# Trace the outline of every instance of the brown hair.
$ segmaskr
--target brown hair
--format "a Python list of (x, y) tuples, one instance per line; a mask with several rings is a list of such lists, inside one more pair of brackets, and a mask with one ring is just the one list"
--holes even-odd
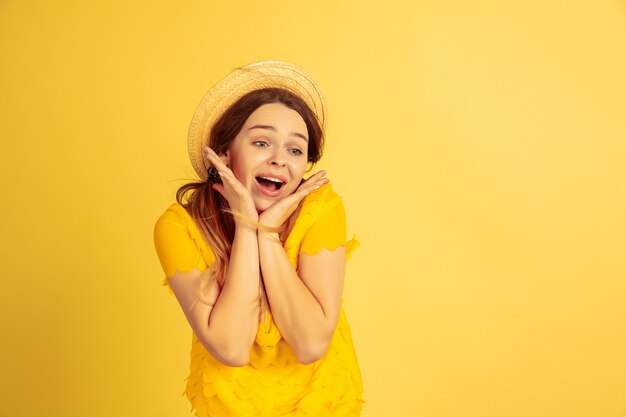
[[(212, 182), (194, 181), (179, 188), (176, 194), (176, 201), (183, 206), (194, 220), (204, 239), (212, 251), (215, 258), (214, 262), (201, 277), (200, 300), (205, 301), (203, 297), (209, 287), (216, 282), (222, 288), (226, 278), (235, 230), (233, 215), (239, 214), (231, 211), (227, 200), (212, 188)], [(263, 104), (280, 103), (298, 112), (306, 124), (308, 133), (308, 162), (314, 164), (321, 158), (324, 138), (322, 128), (315, 114), (299, 96), (287, 90), (279, 88), (264, 88), (247, 93), (228, 108), (215, 123), (211, 130), (208, 144), (218, 155), (226, 152), (250, 115)], [(267, 296), (261, 279), (259, 295), (260, 320), (268, 310)], [(281, 240), (284, 240), (299, 211), (296, 210), (281, 229)], [(187, 202), (183, 202), (186, 196)]]

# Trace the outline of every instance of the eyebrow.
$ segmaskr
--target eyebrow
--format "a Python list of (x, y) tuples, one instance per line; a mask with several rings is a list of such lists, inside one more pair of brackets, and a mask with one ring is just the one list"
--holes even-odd
[[(277, 131), (276, 128), (270, 125), (255, 125), (251, 127), (247, 130), (258, 129), (266, 129), (275, 132)], [(300, 133), (296, 132), (292, 132), (288, 135), (301, 138), (308, 142), (308, 138)]]

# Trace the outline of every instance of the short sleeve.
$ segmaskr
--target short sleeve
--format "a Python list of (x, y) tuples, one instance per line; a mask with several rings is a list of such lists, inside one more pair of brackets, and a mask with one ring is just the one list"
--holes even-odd
[(201, 248), (198, 248), (197, 235), (194, 240), (194, 232), (199, 233), (194, 230), (190, 230), (189, 222), (183, 218), (183, 214), (178, 212), (170, 207), (157, 221), (154, 228), (154, 242), (156, 251), (161, 265), (165, 275), (163, 285), (168, 286), (169, 284), (167, 278), (173, 276), (177, 270), (184, 272), (188, 272), (195, 268), (202, 270), (203, 266), (206, 267), (206, 263), (203, 258)]
[(346, 219), (344, 206), (340, 198), (335, 198), (324, 207), (320, 214), (319, 218), (308, 228), (303, 238), (300, 252), (315, 256), (322, 248), (332, 251), (341, 245), (346, 247), (348, 256), (357, 247), (359, 243), (354, 237), (350, 240), (346, 240)]

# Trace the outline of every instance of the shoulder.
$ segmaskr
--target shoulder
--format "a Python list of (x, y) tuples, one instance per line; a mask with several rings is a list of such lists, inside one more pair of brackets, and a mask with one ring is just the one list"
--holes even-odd
[[(340, 223), (345, 220), (345, 214), (341, 198), (333, 189), (331, 185), (328, 183), (323, 185), (306, 196), (302, 203), (302, 205), (294, 226), (286, 243), (286, 247), (291, 245), (295, 245), (303, 239), (313, 229), (318, 226), (330, 223)], [(335, 221), (335, 217), (339, 219), (339, 222)]]
[(178, 203), (173, 203), (163, 212), (157, 220), (157, 223), (163, 222), (184, 225), (186, 225), (190, 217), (186, 210), (183, 206)]
[(326, 213), (339, 205), (343, 206), (340, 195), (335, 192), (331, 184), (327, 183), (310, 193), (303, 201), (301, 212), (305, 213), (312, 216), (316, 219), (323, 216)]
[(190, 270), (198, 264), (199, 256), (203, 257), (208, 266), (214, 259), (213, 254), (192, 217), (183, 206), (177, 203), (172, 203), (160, 216), (157, 220), (154, 227), (154, 242), (158, 253), (160, 257), (165, 270), (174, 273), (172, 268), (181, 269)]
[(185, 208), (177, 202), (172, 204), (160, 215), (155, 224), (155, 228), (165, 225), (170, 226), (175, 226), (181, 229), (186, 230), (191, 234), (197, 227), (194, 221)]
[(195, 241), (199, 246), (203, 239), (199, 230), (192, 217), (183, 206), (178, 203), (173, 203), (163, 212), (157, 220), (154, 226), (155, 239), (158, 235), (163, 240), (168, 240), (172, 239), (172, 234), (185, 237)]
[(304, 200), (316, 200), (322, 202), (327, 202), (331, 201), (342, 198), (337, 194), (333, 188), (331, 183), (326, 183), (310, 193)]

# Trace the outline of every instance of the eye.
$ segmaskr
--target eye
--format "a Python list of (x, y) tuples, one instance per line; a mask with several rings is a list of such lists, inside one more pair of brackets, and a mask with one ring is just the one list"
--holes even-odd
[(287, 151), (294, 156), (298, 156), (303, 155), (303, 153), (300, 149), (294, 148), (290, 149)]
[(253, 145), (261, 148), (269, 146), (268, 142), (265, 140), (257, 140), (253, 142)]

